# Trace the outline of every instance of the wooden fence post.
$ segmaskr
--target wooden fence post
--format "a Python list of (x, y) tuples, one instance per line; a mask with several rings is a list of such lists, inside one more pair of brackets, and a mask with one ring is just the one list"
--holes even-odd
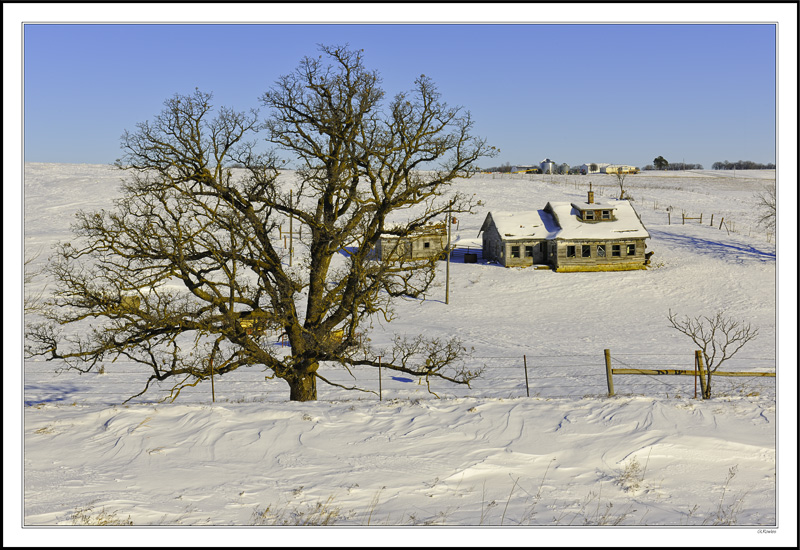
[(707, 392), (706, 387), (707, 385), (705, 377), (705, 372), (701, 350), (696, 350), (695, 352), (696, 364), (697, 362), (700, 378), (701, 390), (702, 398), (705, 399), (707, 398)]
[(615, 395), (613, 383), (613, 377), (612, 372), (610, 350), (605, 348), (604, 352), (606, 369), (608, 390), (609, 396), (613, 396)]
[(714, 214), (712, 213), (711, 217), (710, 226), (713, 226), (714, 222)]
[(530, 397), (529, 386), (526, 355), (523, 355), (523, 359), (524, 365), (525, 375), (526, 391), (527, 397)]
[(379, 401), (382, 401), (382, 375), (381, 370), (382, 372), (382, 367), (381, 356), (378, 356), (379, 362)]
[(210, 362), (211, 381), (212, 397), (212, 403), (215, 403), (215, 392), (214, 379), (213, 360), (213, 356)]

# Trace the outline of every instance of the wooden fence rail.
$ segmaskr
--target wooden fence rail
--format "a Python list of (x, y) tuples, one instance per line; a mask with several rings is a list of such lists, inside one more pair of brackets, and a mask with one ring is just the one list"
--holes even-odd
[[(632, 374), (655, 375), (697, 375), (698, 372), (691, 370), (667, 369), (658, 369), (614, 368), (611, 374)], [(711, 374), (714, 376), (744, 377), (775, 377), (775, 373), (755, 372), (734, 372), (718, 371)]]
[[(703, 362), (702, 353), (699, 349), (695, 351), (695, 368), (691, 370), (683, 369), (658, 369), (626, 368), (612, 368), (610, 350), (606, 349), (604, 353), (608, 390), (608, 396), (615, 396), (613, 380), (613, 374), (624, 375), (687, 375), (695, 377), (695, 393), (698, 378), (702, 388), (702, 394), (705, 399), (706, 393), (706, 371)], [(711, 375), (715, 376), (730, 377), (775, 377), (776, 373), (762, 372), (742, 372), (720, 371), (712, 371)]]

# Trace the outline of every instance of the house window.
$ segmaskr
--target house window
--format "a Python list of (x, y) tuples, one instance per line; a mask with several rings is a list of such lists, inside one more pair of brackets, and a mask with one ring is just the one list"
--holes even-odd
[(620, 257), (621, 255), (621, 245), (617, 244), (613, 245), (612, 246), (612, 257)]
[(567, 245), (566, 250), (566, 255), (568, 258), (572, 258), (576, 257), (576, 246), (572, 245)]
[(514, 258), (519, 258), (520, 256), (520, 247), (517, 245), (513, 245), (511, 248), (511, 257)]
[(603, 210), (602, 213), (602, 219), (605, 220), (609, 220), (611, 219), (611, 215), (609, 210)]
[(526, 246), (525, 249), (525, 257), (528, 258), (532, 258), (533, 256), (533, 251), (534, 247), (532, 246)]
[(585, 211), (584, 214), (584, 219), (587, 220), (594, 220), (594, 211), (590, 211)]
[(430, 248), (430, 242), (424, 242), (423, 245), (424, 248), (426, 249)]
[(606, 245), (604, 244), (599, 244), (601, 245), (597, 245), (597, 256), (600, 257), (605, 257), (606, 255)]
[(586, 258), (591, 257), (591, 246), (589, 245), (582, 245), (582, 257)]
[(627, 255), (630, 256), (635, 255), (635, 244), (628, 244), (626, 245)]

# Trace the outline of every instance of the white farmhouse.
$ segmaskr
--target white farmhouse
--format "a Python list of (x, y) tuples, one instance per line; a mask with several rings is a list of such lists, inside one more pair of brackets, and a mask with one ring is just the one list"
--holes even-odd
[(484, 259), (496, 261), (506, 267), (518, 266), (547, 265), (557, 272), (596, 271), (616, 271), (645, 269), (653, 252), (647, 253), (645, 241), (650, 236), (630, 202), (625, 200), (613, 200), (602, 203), (594, 203), (593, 191), (589, 191), (588, 201), (584, 203), (548, 202), (543, 210), (524, 212), (489, 212), (481, 228)]

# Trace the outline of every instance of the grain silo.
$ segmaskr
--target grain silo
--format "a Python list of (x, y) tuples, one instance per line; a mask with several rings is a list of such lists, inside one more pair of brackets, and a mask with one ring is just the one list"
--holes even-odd
[(540, 163), (540, 167), (543, 174), (550, 174), (555, 173), (556, 169), (555, 164), (551, 159), (547, 158)]

